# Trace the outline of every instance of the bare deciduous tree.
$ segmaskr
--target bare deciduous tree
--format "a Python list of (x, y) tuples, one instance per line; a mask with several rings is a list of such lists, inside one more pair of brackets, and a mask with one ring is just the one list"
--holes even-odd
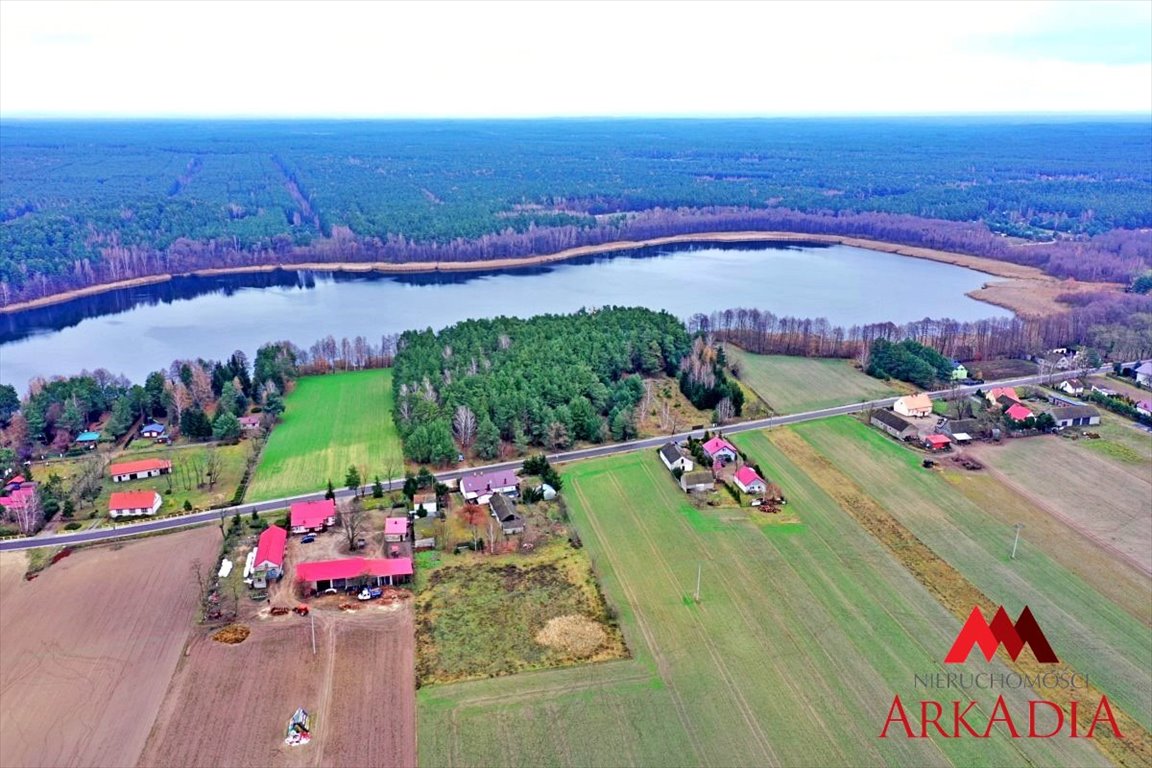
[(366, 528), (367, 522), (367, 516), (361, 501), (358, 497), (354, 496), (341, 506), (339, 525), (345, 536), (349, 550), (355, 551), (357, 541)]
[(215, 446), (210, 446), (203, 452), (203, 474), (207, 482), (209, 489), (213, 488), (221, 470), (221, 459), (218, 450)]
[(461, 446), (466, 449), (474, 442), (477, 429), (477, 424), (476, 417), (472, 410), (465, 405), (460, 405), (457, 408), (453, 417), (453, 430), (455, 435)]
[(734, 407), (730, 397), (724, 397), (716, 404), (716, 418), (718, 424), (724, 424), (733, 418), (734, 414)]
[(23, 506), (16, 506), (8, 512), (17, 526), (20, 532), (26, 535), (30, 535), (40, 530), (44, 523), (44, 514), (38, 493), (33, 493), (26, 498)]

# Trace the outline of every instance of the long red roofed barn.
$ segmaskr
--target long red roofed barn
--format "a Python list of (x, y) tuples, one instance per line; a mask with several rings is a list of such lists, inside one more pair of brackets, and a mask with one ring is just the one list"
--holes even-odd
[(488, 504), (493, 493), (500, 493), (514, 498), (518, 495), (519, 479), (513, 470), (509, 469), (477, 474), (461, 478), (460, 483), (461, 491), (465, 500), (483, 505)]
[(309, 585), (317, 592), (333, 589), (341, 590), (350, 587), (393, 585), (408, 582), (413, 574), (413, 561), (408, 557), (385, 559), (356, 558), (300, 563), (294, 567), (297, 581)]
[(142, 491), (128, 491), (112, 493), (109, 502), (109, 515), (114, 519), (122, 517), (142, 516), (153, 515), (161, 506), (162, 500), (159, 494), (154, 491), (144, 490)]
[(172, 466), (171, 461), (162, 459), (144, 459), (135, 461), (120, 463), (111, 465), (109, 471), (114, 482), (122, 482), (153, 477), (170, 473)]
[(299, 534), (324, 531), (327, 527), (335, 524), (336, 514), (336, 503), (331, 498), (318, 501), (300, 502), (292, 504), (290, 508), (290, 516), (291, 532)]

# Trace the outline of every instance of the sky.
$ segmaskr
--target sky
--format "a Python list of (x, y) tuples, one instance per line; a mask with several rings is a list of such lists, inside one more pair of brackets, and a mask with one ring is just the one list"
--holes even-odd
[(378, 117), (745, 116), (1029, 113), (1152, 113), (1152, 2), (931, 1), (861, 2), (465, 2), (132, 2), (0, 0), (0, 117), (35, 116), (170, 117)]

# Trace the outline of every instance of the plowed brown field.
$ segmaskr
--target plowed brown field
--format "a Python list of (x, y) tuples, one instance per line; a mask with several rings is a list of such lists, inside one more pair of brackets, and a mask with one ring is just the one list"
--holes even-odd
[[(415, 700), (413, 619), (409, 601), (389, 610), (376, 603), (351, 613), (315, 611), (316, 655), (312, 653), (311, 619), (292, 615), (252, 619), (250, 638), (237, 645), (216, 644), (207, 633), (192, 642), (188, 656), (176, 674), (140, 761), (140, 766), (214, 766), (231, 765), (289, 766), (415, 766)], [(287, 721), (297, 706), (311, 713), (313, 740), (307, 745), (291, 747), (283, 743)]]
[(190, 571), (191, 560), (198, 557), (210, 564), (219, 542), (219, 532), (207, 528), (74, 553), (29, 582), (21, 580), (23, 555), (0, 558), (0, 718), (0, 766), (126, 766), (137, 762), (193, 623), (197, 593)]

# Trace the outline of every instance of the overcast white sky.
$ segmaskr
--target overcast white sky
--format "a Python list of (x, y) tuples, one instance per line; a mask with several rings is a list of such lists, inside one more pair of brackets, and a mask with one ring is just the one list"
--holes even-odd
[(903, 114), (1030, 112), (1152, 112), (1152, 2), (966, 2), (641, 2), (385, 2), (42, 2), (4, 0), (0, 2), (0, 115), (405, 117)]

